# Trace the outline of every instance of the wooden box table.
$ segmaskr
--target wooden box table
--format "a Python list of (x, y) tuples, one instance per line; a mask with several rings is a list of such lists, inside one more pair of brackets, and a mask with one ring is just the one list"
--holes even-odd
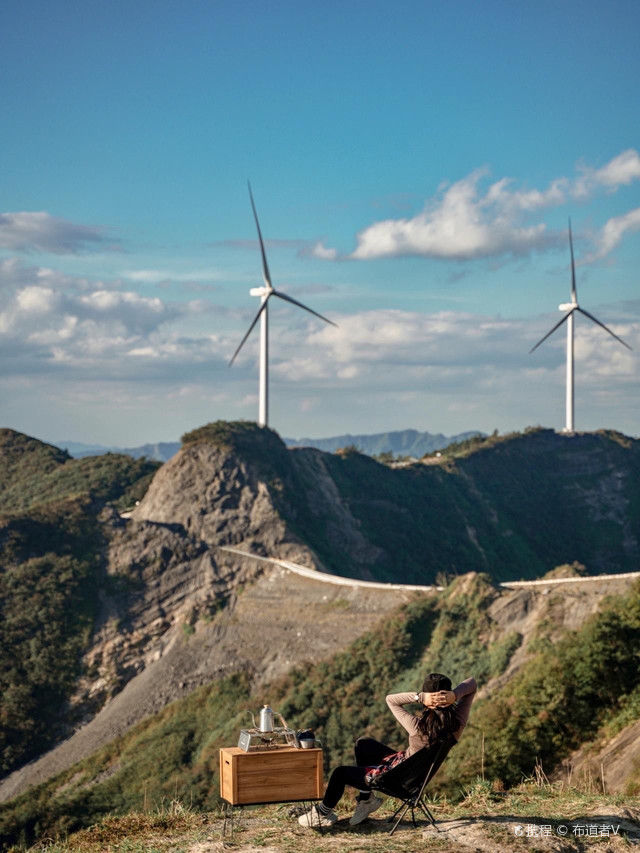
[(237, 747), (220, 748), (220, 792), (222, 799), (232, 805), (243, 805), (321, 799), (323, 780), (322, 748), (305, 749), (286, 746), (280, 746), (264, 750), (245, 751)]

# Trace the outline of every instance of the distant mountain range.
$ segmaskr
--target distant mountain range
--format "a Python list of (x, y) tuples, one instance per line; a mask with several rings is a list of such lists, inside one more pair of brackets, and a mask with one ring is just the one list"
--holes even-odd
[[(285, 444), (290, 447), (312, 447), (329, 453), (345, 447), (354, 447), (364, 454), (372, 456), (384, 453), (389, 453), (395, 456), (408, 456), (418, 458), (443, 448), (453, 443), (463, 441), (483, 434), (478, 431), (469, 431), (451, 436), (408, 429), (367, 435), (355, 435), (347, 434), (326, 438), (302, 438), (298, 439), (284, 438)], [(70, 455), (76, 458), (101, 455), (108, 452), (125, 454), (135, 458), (144, 457), (165, 463), (176, 454), (182, 445), (178, 442), (149, 443), (138, 447), (130, 448), (86, 444), (75, 442), (60, 441), (54, 443), (59, 447), (66, 449)]]
[(346, 434), (324, 439), (307, 438), (295, 439), (284, 438), (285, 444), (290, 447), (311, 447), (328, 452), (334, 452), (339, 449), (351, 446), (367, 455), (373, 456), (383, 453), (391, 453), (395, 456), (408, 456), (420, 458), (426, 454), (439, 450), (453, 443), (466, 440), (483, 434), (478, 431), (470, 431), (452, 436), (422, 432), (412, 429), (388, 432), (368, 435), (356, 435)]
[(127, 455), (136, 458), (145, 457), (154, 461), (166, 462), (176, 454), (180, 448), (180, 442), (167, 442), (151, 443), (133, 448), (87, 444), (76, 442), (60, 441), (55, 442), (55, 446), (65, 449), (73, 458), (82, 458), (102, 455), (108, 453), (115, 453)]

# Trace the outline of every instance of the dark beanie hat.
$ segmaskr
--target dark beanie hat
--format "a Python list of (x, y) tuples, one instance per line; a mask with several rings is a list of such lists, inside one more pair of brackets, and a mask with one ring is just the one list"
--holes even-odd
[(451, 690), (452, 685), (450, 679), (445, 675), (438, 673), (430, 673), (425, 679), (423, 685), (422, 692), (428, 692), (432, 693), (447, 690)]

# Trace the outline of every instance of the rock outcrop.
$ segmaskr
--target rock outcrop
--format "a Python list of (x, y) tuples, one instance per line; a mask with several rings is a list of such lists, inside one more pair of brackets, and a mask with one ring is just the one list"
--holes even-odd
[[(131, 513), (132, 520), (182, 527), (185, 533), (211, 547), (227, 545), (242, 546), (259, 554), (277, 554), (285, 558), (313, 565), (314, 558), (310, 549), (293, 534), (275, 505), (273, 491), (282, 489), (273, 471), (264, 471), (233, 449), (204, 440), (188, 444), (158, 471), (144, 499)], [(269, 437), (274, 448), (287, 454), (285, 447), (275, 435)], [(295, 496), (287, 496), (294, 502)], [(266, 453), (273, 449), (267, 446)]]

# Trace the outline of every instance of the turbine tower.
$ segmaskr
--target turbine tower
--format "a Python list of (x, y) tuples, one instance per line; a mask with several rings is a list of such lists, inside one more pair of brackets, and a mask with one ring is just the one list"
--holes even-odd
[(628, 349), (632, 348), (599, 320), (587, 311), (579, 306), (577, 298), (575, 267), (572, 237), (571, 223), (569, 219), (569, 238), (571, 261), (571, 302), (559, 304), (559, 310), (567, 312), (562, 318), (529, 352), (532, 353), (566, 321), (567, 325), (566, 368), (566, 418), (564, 432), (570, 434), (574, 432), (574, 313), (579, 312), (601, 327)]
[(231, 366), (260, 318), (259, 381), (259, 403), (258, 426), (263, 427), (268, 425), (268, 300), (274, 296), (297, 306), (319, 318), (330, 325), (337, 326), (332, 321), (305, 305), (273, 287), (267, 261), (265, 249), (250, 183), (248, 183), (249, 194), (259, 240), (262, 260), (262, 267), (264, 286), (250, 289), (250, 295), (259, 297), (261, 301), (260, 308), (228, 364)]

